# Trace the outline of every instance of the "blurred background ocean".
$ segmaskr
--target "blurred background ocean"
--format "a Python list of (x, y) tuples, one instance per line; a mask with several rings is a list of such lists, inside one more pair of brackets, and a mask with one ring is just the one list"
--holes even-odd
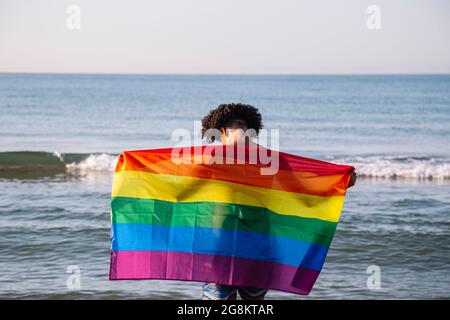
[[(266, 129), (280, 129), (280, 150), (296, 154), (355, 166), (359, 175), (357, 185), (349, 191), (339, 225), (323, 270), (310, 296), (305, 298), (450, 298), (450, 75), (310, 76), (273, 76), (105, 75), (23, 74), (0, 74), (0, 298), (201, 298), (201, 283), (156, 280), (109, 282), (110, 193), (112, 174), (118, 154), (124, 150), (170, 147), (176, 144), (170, 137), (176, 128), (194, 129), (194, 122), (220, 103), (245, 102), (260, 108)], [(66, 285), (70, 264), (81, 268), (81, 289), (71, 291)], [(373, 266), (381, 271), (381, 289), (372, 289), (366, 285)], [(306, 297), (271, 291), (267, 298), (293, 299)]]

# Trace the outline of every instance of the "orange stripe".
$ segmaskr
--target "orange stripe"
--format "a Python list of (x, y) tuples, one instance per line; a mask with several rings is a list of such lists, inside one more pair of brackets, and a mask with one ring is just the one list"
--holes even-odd
[(170, 153), (149, 153), (141, 151), (142, 152), (124, 152), (120, 157), (117, 165), (116, 172), (125, 171), (142, 171), (151, 173), (194, 177), (219, 180), (253, 186), (280, 190), (284, 191), (323, 196), (336, 196), (345, 195), (349, 177), (349, 175), (340, 173), (320, 176), (310, 172), (293, 171), (281, 169), (274, 175), (261, 175), (260, 171), (261, 166), (250, 164), (214, 164), (210, 165), (206, 164), (177, 164), (172, 161)]

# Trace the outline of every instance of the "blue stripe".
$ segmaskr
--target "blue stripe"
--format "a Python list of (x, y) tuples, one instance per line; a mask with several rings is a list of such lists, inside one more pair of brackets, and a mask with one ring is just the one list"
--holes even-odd
[(215, 228), (175, 226), (166, 226), (146, 224), (112, 224), (112, 250), (116, 251), (139, 250), (145, 250), (187, 252), (202, 254), (230, 256), (267, 261), (321, 271), (328, 250), (327, 246), (306, 243), (298, 240), (273, 236), (265, 234)]

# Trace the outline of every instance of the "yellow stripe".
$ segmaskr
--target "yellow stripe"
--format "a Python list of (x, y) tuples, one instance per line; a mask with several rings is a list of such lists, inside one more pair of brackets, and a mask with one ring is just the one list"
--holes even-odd
[(343, 206), (344, 196), (322, 196), (310, 195), (251, 186), (217, 180), (192, 177), (157, 174), (140, 171), (121, 171), (115, 173), (112, 193), (113, 197), (147, 198), (173, 202), (215, 202), (232, 203), (251, 206), (264, 207), (281, 214), (320, 219), (334, 222), (338, 221)]

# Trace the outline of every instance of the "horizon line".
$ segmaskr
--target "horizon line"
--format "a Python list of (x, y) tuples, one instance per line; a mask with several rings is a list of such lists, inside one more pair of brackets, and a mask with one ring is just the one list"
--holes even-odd
[(42, 72), (6, 71), (0, 71), (1, 75), (5, 74), (30, 75), (75, 75), (112, 76), (434, 76), (432, 75), (441, 76), (450, 76), (450, 72), (429, 72), (417, 73), (413, 72), (409, 73), (356, 73), (132, 73), (110, 72)]

